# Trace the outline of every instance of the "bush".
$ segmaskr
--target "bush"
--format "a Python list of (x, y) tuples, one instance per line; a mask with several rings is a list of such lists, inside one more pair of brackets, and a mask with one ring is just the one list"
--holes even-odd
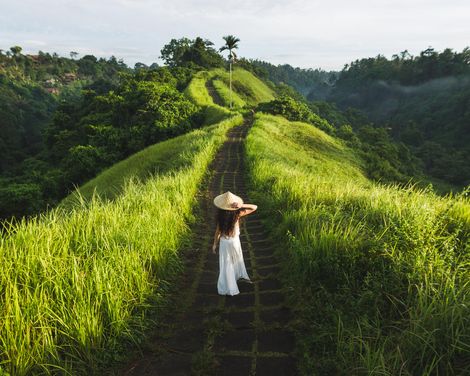
[(275, 115), (279, 115), (283, 116), (289, 120), (294, 121), (300, 121), (309, 122), (310, 119), (313, 113), (310, 110), (306, 104), (297, 101), (289, 96), (283, 95), (278, 98), (269, 102), (260, 104), (257, 109), (259, 111)]
[[(0, 187), (0, 218), (6, 218), (12, 216), (21, 217), (31, 215), (41, 208), (42, 204), (42, 195), (40, 187), (36, 184), (30, 183), (10, 183), (4, 187)], [(7, 183), (3, 179), (2, 184)]]

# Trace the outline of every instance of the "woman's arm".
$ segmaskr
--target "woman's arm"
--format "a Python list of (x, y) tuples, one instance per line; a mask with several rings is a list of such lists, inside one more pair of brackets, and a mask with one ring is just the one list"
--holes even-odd
[(218, 225), (217, 225), (214, 236), (213, 246), (212, 247), (212, 251), (215, 255), (216, 252), (216, 249), (218, 241), (220, 237), (220, 231)]
[(257, 210), (257, 205), (251, 204), (244, 204), (239, 208), (242, 209), (239, 216), (245, 216), (251, 214), (255, 211)]

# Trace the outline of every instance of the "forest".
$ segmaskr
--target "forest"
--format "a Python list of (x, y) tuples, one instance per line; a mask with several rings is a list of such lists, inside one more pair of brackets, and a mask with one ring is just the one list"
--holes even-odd
[(92, 178), (103, 169), (152, 144), (199, 127), (202, 121), (202, 108), (188, 101), (182, 93), (194, 73), (198, 70), (223, 66), (225, 61), (208, 40), (183, 38), (172, 40), (160, 51), (166, 66), (135, 64), (134, 68), (129, 68), (124, 62), (113, 57), (105, 59), (89, 55), (77, 59), (77, 53), (72, 51), (69, 58), (39, 51), (38, 55), (23, 55), (21, 46), (14, 46), (0, 54), (0, 218), (20, 217), (34, 214), (54, 206), (75, 187)]
[[(156, 142), (170, 138), (201, 126), (204, 120), (204, 107), (189, 101), (183, 92), (194, 74), (202, 70), (225, 67), (226, 61), (209, 40), (198, 37), (173, 39), (161, 49), (162, 66), (138, 63), (132, 68), (113, 56), (108, 59), (87, 55), (80, 58), (72, 51), (69, 58), (40, 51), (35, 55), (23, 54), (20, 45), (0, 52), (0, 218), (29, 216), (54, 206), (74, 188), (92, 178), (105, 168)], [(379, 181), (407, 183), (414, 181), (423, 186), (432, 183), (440, 192), (457, 191), (470, 183), (470, 51), (466, 48), (460, 53), (447, 49), (440, 53), (429, 48), (415, 57), (405, 51), (388, 59), (382, 56), (358, 60), (346, 65), (341, 72), (294, 68), (287, 64), (278, 66), (258, 60), (237, 59), (236, 65), (254, 73), (276, 91), (277, 100), (262, 104), (258, 110), (283, 115), (292, 120), (307, 121), (342, 139), (361, 154), (365, 161), (368, 177)], [(215, 79), (214, 84), (223, 85)]]

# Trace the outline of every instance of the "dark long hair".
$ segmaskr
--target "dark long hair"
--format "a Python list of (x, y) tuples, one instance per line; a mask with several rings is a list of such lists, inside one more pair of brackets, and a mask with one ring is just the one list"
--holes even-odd
[(240, 219), (240, 214), (242, 209), (234, 210), (224, 210), (218, 208), (216, 215), (216, 222), (221, 233), (221, 235), (229, 236), (230, 237), (234, 235), (234, 231), (236, 222)]

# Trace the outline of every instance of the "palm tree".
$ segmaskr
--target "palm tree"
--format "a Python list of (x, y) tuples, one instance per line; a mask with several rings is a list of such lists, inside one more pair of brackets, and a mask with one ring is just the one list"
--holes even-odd
[(236, 56), (235, 52), (232, 50), (237, 49), (238, 49), (238, 42), (240, 42), (240, 39), (232, 35), (222, 37), (225, 41), (225, 45), (221, 47), (219, 51), (221, 52), (227, 50), (229, 51), (229, 71), (230, 71), (229, 75), (230, 97), (230, 108), (232, 108), (232, 64)]

